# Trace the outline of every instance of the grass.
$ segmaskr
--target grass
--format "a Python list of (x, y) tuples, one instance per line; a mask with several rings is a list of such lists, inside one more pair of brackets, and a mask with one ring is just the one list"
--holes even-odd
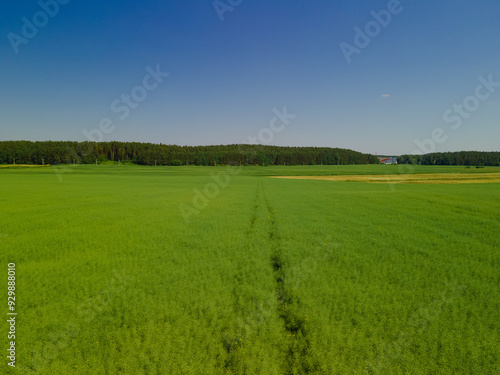
[[(4, 215), (0, 228), (2, 263), (16, 263), (19, 320), (16, 333), (17, 368), (10, 373), (32, 374), (486, 374), (499, 372), (500, 284), (500, 187), (498, 183), (449, 185), (401, 184), (275, 179), (266, 176), (396, 174), (398, 166), (245, 167), (186, 222), (179, 207), (193, 205), (194, 188), (202, 192), (213, 180), (212, 175), (226, 169), (205, 167), (71, 166), (55, 168), (5, 169), (0, 171), (0, 200)], [(498, 173), (500, 168), (429, 167), (415, 166), (412, 173)]]

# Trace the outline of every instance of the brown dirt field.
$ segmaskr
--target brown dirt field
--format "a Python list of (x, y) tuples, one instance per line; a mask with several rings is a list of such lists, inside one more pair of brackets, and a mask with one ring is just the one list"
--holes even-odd
[(356, 182), (379, 183), (402, 183), (425, 184), (451, 184), (474, 183), (491, 183), (500, 182), (500, 173), (437, 173), (435, 174), (398, 174), (376, 175), (355, 175), (333, 176), (273, 176), (273, 178), (292, 179), (322, 180), (342, 182)]

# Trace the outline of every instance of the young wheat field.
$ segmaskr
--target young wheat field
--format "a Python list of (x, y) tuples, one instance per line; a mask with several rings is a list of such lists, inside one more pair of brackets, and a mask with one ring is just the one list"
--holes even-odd
[[(5, 280), (9, 263), (16, 264), (16, 367), (12, 374), (194, 374), (280, 374), (499, 374), (500, 366), (500, 168), (482, 168), (415, 166), (401, 170), (396, 166), (211, 167), (77, 166), (0, 169), (0, 199), (2, 210), (0, 237)], [(373, 184), (366, 178), (339, 180), (276, 178), (270, 176), (346, 176), (380, 176)], [(401, 183), (398, 173), (411, 176), (420, 183)], [(2, 348), (9, 349), (7, 334), (2, 335)], [(3, 294), (7, 302), (7, 282)]]

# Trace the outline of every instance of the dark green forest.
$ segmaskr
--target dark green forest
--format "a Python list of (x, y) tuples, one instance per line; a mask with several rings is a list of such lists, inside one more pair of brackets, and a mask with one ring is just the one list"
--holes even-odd
[(130, 162), (140, 165), (200, 165), (204, 166), (213, 165), (312, 165), (316, 164), (333, 165), (360, 164), (379, 164), (376, 156), (346, 149), (334, 148), (298, 147), (286, 147), (255, 145), (184, 146), (144, 143), (118, 142), (72, 142), (46, 141), (42, 142), (20, 141), (2, 141), (0, 145), (0, 164), (49, 164), (53, 165), (62, 164), (92, 164), (110, 161)]
[[(35, 165), (48, 164), (92, 164), (112, 161), (142, 165), (248, 165), (320, 165), (379, 164), (378, 158), (370, 154), (365, 154), (348, 149), (319, 147), (287, 147), (260, 145), (248, 145), (184, 146), (131, 142), (90, 142), (54, 141), (33, 142), (29, 141), (0, 141), (0, 164), (31, 164)], [(402, 155), (397, 158), (399, 164), (441, 165), (500, 166), (500, 152), (461, 151), (460, 152), (433, 153), (422, 155)]]
[(433, 165), (457, 165), (476, 166), (480, 165), (489, 166), (500, 166), (500, 152), (490, 152), (468, 151), (461, 151), (459, 152), (433, 153), (422, 155), (405, 155), (399, 156), (397, 160), (399, 164), (410, 164)]

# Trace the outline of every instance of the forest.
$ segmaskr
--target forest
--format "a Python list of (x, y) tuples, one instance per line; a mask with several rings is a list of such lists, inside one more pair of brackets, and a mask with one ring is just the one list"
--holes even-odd
[(261, 145), (250, 145), (184, 146), (131, 142), (95, 142), (45, 141), (40, 142), (22, 141), (1, 141), (0, 146), (0, 164), (32, 164), (37, 165), (48, 164), (52, 165), (63, 164), (97, 164), (109, 161), (132, 163), (140, 165), (179, 165), (199, 165), (203, 166), (216, 165), (314, 165), (319, 164), (328, 165), (379, 164), (376, 156), (369, 154), (365, 154), (347, 149), (319, 147), (285, 147)]
[(461, 151), (459, 152), (433, 153), (421, 155), (403, 155), (398, 157), (397, 160), (399, 164), (410, 164), (433, 165), (454, 165), (477, 166), (500, 166), (500, 152), (490, 152), (468, 151)]
[[(145, 165), (173, 166), (188, 165), (208, 166), (213, 165), (259, 165), (263, 166), (282, 165), (333, 165), (378, 164), (379, 160), (375, 155), (362, 153), (348, 149), (321, 147), (289, 147), (241, 144), (205, 146), (185, 146), (132, 142), (103, 142), (43, 141), (36, 142), (28, 141), (0, 141), (0, 164), (20, 164), (37, 165), (48, 164), (52, 165), (63, 164), (98, 164), (109, 161)], [(398, 164), (488, 166), (500, 166), (500, 152), (460, 151), (462, 152), (431, 153), (422, 155), (402, 155), (397, 158)]]

